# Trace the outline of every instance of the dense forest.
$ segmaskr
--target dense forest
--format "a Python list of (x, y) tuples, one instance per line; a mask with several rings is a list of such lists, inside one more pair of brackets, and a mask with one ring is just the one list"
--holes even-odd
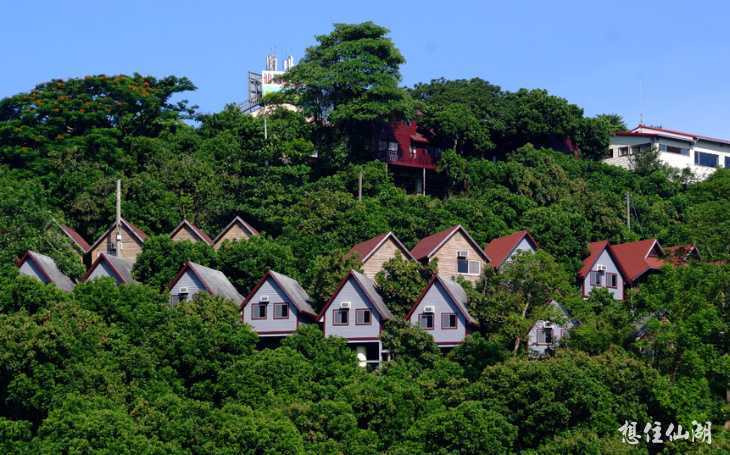
[[(268, 116), (251, 116), (232, 103), (220, 112), (202, 113), (182, 99), (195, 85), (184, 76), (100, 75), (48, 82), (0, 101), (0, 447), (2, 453), (289, 453), (373, 454), (464, 453), (719, 453), (730, 449), (724, 422), (730, 419), (728, 334), (730, 315), (730, 171), (722, 170), (700, 183), (647, 159), (634, 173), (599, 162), (611, 132), (626, 126), (618, 115), (585, 116), (581, 108), (543, 90), (508, 91), (483, 80), (437, 80), (402, 88), (399, 67), (405, 60), (382, 26), (365, 24), (339, 24), (307, 50), (303, 60), (284, 76), (289, 88), (266, 99)], [(343, 339), (324, 338), (317, 327), (306, 326), (277, 346), (263, 349), (230, 302), (207, 296), (171, 308), (163, 291), (186, 259), (222, 270), (244, 296), (268, 268), (297, 278), (321, 307), (345, 273), (358, 265), (346, 253), (352, 245), (392, 229), (409, 248), (423, 237), (454, 224), (462, 224), (479, 243), (527, 228), (541, 247), (536, 255), (521, 255), (499, 275), (488, 269), (476, 285), (465, 284), (480, 329), (448, 353), (441, 353), (428, 334), (397, 319), (389, 323), (382, 340), (394, 359), (372, 372), (361, 368)], [(123, 180), (123, 216), (150, 234), (133, 272), (140, 283), (118, 287), (110, 280), (95, 280), (67, 293), (19, 275), (13, 261), (30, 248), (53, 257), (68, 275), (78, 279), (85, 270), (54, 225), (65, 222), (93, 241), (113, 221), (115, 179)], [(653, 274), (621, 302), (598, 290), (581, 299), (575, 277), (590, 240), (620, 242), (653, 237), (667, 244), (695, 243), (703, 260)], [(408, 194), (396, 185), (383, 162), (374, 161), (369, 146), (373, 132), (391, 120), (416, 118), (445, 150), (437, 172), (447, 186), (441, 196)], [(559, 300), (580, 323), (553, 357), (528, 359), (523, 339), (534, 321), (549, 316), (549, 299)], [(377, 278), (378, 288), (394, 314), (402, 317), (428, 280), (429, 268), (396, 258)], [(263, 233), (249, 241), (229, 243), (217, 251), (202, 243), (172, 242), (167, 234), (184, 218), (215, 234), (238, 214)], [(692, 427), (692, 421), (712, 422), (712, 444), (687, 440), (646, 443), (642, 430), (648, 421)], [(619, 426), (638, 421), (639, 445), (622, 443)], [(626, 226), (625, 194), (631, 195), (631, 227)], [(636, 339), (637, 322), (645, 323), (648, 335)], [(559, 149), (566, 140), (575, 145), (572, 153)], [(358, 198), (358, 176), (363, 175), (362, 199)], [(297, 110), (276, 108), (283, 103), (295, 105)]]

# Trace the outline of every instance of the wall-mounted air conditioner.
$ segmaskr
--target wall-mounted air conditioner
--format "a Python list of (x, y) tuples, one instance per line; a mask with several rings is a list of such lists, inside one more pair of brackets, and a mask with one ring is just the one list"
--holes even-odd
[(351, 302), (347, 301), (344, 301), (340, 303), (340, 308), (343, 309), (350, 309), (351, 307)]
[(468, 254), (468, 251), (464, 250), (462, 250), (457, 252), (457, 257), (460, 258), (467, 258)]
[(179, 290), (179, 294), (185, 294), (189, 293), (189, 291), (187, 287), (180, 287)]
[(424, 313), (435, 313), (435, 306), (428, 305), (430, 306), (424, 306)]
[(603, 264), (600, 264), (596, 265), (596, 271), (606, 272), (605, 271), (607, 270), (607, 266)]
[(260, 302), (265, 303), (269, 302), (269, 297), (268, 295), (264, 295), (260, 297)]

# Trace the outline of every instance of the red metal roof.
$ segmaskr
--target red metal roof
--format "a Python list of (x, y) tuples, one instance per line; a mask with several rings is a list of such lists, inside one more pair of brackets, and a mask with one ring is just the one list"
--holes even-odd
[(581, 278), (585, 278), (597, 260), (606, 248), (607, 248), (610, 243), (606, 240), (589, 243), (589, 256), (583, 261), (582, 266), (578, 272), (578, 276)]
[(457, 232), (461, 231), (466, 239), (470, 242), (477, 252), (481, 253), (487, 262), (491, 262), (491, 259), (473, 239), (461, 225), (456, 225), (436, 233), (424, 238), (417, 243), (411, 251), (411, 253), (417, 260), (428, 259), (450, 238)]
[[(717, 138), (693, 133), (641, 124), (640, 124), (630, 131), (626, 131), (615, 133), (618, 136), (641, 136), (648, 137), (661, 136), (663, 132), (668, 135), (676, 135), (673, 136), (666, 136), (675, 139), (680, 139), (674, 136), (686, 136), (690, 140), (700, 140), (717, 143), (725, 145), (730, 145), (730, 140)], [(639, 129), (654, 130), (656, 133), (639, 132)]]
[[(623, 271), (625, 279), (630, 283), (634, 282), (650, 270), (659, 270), (664, 265), (664, 261), (660, 257), (663, 252), (656, 239), (647, 239), (615, 245), (609, 247), (619, 263)], [(651, 255), (652, 251), (656, 251), (656, 256)]]
[(89, 250), (90, 246), (86, 240), (76, 231), (72, 228), (66, 225), (61, 224), (60, 227), (65, 234), (85, 253)]
[(589, 245), (589, 256), (584, 260), (581, 268), (578, 273), (579, 278), (585, 278), (592, 268), (596, 261), (603, 251), (607, 249), (623, 277), (629, 284), (634, 282), (640, 278), (646, 273), (652, 270), (659, 270), (663, 266), (665, 262), (661, 257), (664, 253), (656, 238), (637, 241), (614, 245), (610, 245), (607, 240), (592, 242)]
[(484, 248), (485, 253), (489, 256), (492, 266), (498, 269), (508, 257), (523, 238), (527, 237), (535, 249), (537, 244), (527, 230), (521, 230), (506, 236), (505, 236), (494, 239), (487, 244)]
[(395, 235), (393, 232), (387, 232), (357, 244), (352, 247), (349, 253), (358, 255), (360, 260), (364, 262), (390, 237), (396, 243), (406, 259), (414, 259), (410, 252)]
[(424, 144), (429, 144), (429, 139), (419, 131), (418, 123), (414, 121), (407, 122), (399, 121), (391, 123), (386, 131), (386, 137), (398, 143), (398, 148), (397, 159), (392, 159), (388, 156), (387, 163), (394, 165), (408, 167), (423, 168), (431, 170), (436, 169), (436, 161)]

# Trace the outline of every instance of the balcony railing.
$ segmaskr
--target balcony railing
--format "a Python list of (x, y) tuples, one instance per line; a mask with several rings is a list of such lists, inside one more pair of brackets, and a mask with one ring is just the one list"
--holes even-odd
[(436, 153), (431, 152), (427, 149), (423, 148), (419, 148), (411, 152), (402, 153), (399, 151), (389, 151), (385, 152), (383, 159), (389, 163), (399, 165), (417, 167), (427, 168), (431, 169), (435, 168), (438, 157)]

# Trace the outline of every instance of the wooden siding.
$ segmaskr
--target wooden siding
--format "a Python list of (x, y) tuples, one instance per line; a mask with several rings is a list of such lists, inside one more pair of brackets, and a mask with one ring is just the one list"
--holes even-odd
[(552, 329), (552, 343), (548, 344), (539, 340), (539, 335), (545, 327), (545, 323), (550, 321), (538, 320), (532, 327), (528, 335), (528, 351), (531, 356), (545, 356), (548, 349), (555, 349), (555, 347), (559, 345), (560, 340), (567, 334), (567, 330), (559, 324), (553, 323), (551, 325)]
[(218, 239), (214, 245), (214, 247), (216, 250), (220, 248), (222, 244), (225, 240), (229, 240), (233, 241), (240, 240), (248, 240), (250, 237), (248, 233), (241, 227), (239, 223), (234, 223), (228, 231)]
[(382, 270), (384, 264), (391, 259), (396, 256), (396, 252), (399, 252), (405, 258), (405, 254), (393, 239), (390, 236), (368, 259), (367, 261), (363, 263), (363, 274), (369, 278), (374, 279), (378, 272)]
[[(437, 280), (429, 289), (411, 315), (410, 319), (410, 323), (418, 328), (419, 324), (419, 317), (424, 311), (425, 306), (435, 306), (434, 321), (434, 326), (433, 330), (426, 330), (427, 333), (431, 334), (437, 344), (444, 346), (452, 346), (462, 344), (467, 333), (465, 317), (459, 310), (440, 283)], [(442, 314), (452, 313), (457, 315), (457, 325), (455, 329), (442, 329)]]
[(174, 283), (170, 291), (171, 296), (180, 294), (180, 288), (185, 286), (188, 290), (188, 298), (192, 299), (194, 295), (200, 292), (205, 292), (203, 284), (191, 270), (186, 270), (184, 274), (180, 277), (176, 283)]
[[(251, 298), (243, 310), (242, 318), (243, 322), (251, 326), (256, 333), (263, 337), (270, 336), (285, 336), (290, 334), (297, 329), (299, 315), (296, 307), (271, 277), (266, 280)], [(254, 304), (260, 302), (262, 296), (268, 296), (267, 310), (266, 319), (252, 319), (252, 308)], [(274, 319), (274, 303), (284, 303), (288, 304), (289, 310), (289, 315), (288, 319)]]
[[(377, 311), (369, 302), (366, 296), (355, 282), (355, 279), (351, 276), (333, 299), (331, 304), (324, 315), (324, 334), (327, 336), (339, 336), (354, 341), (364, 338), (378, 339), (380, 335), (381, 325), (381, 319)], [(344, 301), (351, 302), (351, 307), (349, 311), (348, 325), (333, 325), (333, 311), (340, 308), (340, 304)], [(369, 309), (371, 312), (371, 325), (356, 325), (356, 309)]]
[[(128, 259), (134, 262), (139, 254), (141, 253), (143, 244), (137, 240), (123, 224), (121, 231), (122, 235), (121, 246), (121, 250), (117, 256)], [(109, 253), (113, 241), (115, 241), (116, 229), (111, 229), (91, 252), (91, 264), (98, 258), (101, 253)]]
[(457, 255), (458, 251), (468, 251), (467, 259), (481, 262), (481, 272), (483, 273), (486, 264), (482, 256), (472, 245), (461, 232), (456, 232), (447, 242), (443, 244), (435, 254), (431, 257), (431, 261), (438, 259), (438, 273), (444, 277), (450, 279), (457, 276), (463, 276), (466, 280), (474, 282), (478, 281), (481, 275), (476, 275), (462, 274), (458, 273)]
[(172, 238), (173, 241), (186, 241), (184, 240), (195, 242), (199, 241), (199, 239), (195, 233), (185, 224), (181, 229), (178, 230)]

